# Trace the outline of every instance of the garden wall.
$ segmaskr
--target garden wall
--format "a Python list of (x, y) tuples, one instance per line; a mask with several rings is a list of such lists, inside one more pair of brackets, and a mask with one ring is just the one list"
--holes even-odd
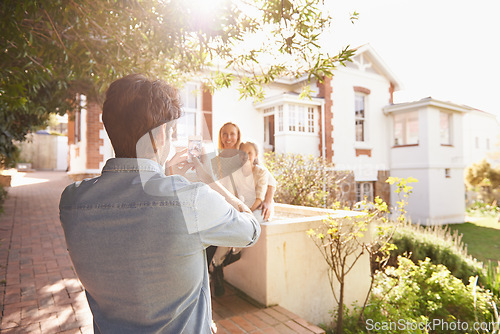
[[(309, 229), (319, 227), (328, 213), (333, 217), (339, 218), (360, 215), (356, 212), (337, 210), (326, 210), (315, 208), (276, 204), (276, 216), (272, 221), (261, 224), (262, 232), (259, 241), (252, 248), (244, 249), (240, 260), (225, 268), (224, 274), (225, 280), (265, 306), (279, 305), (297, 314), (307, 320), (316, 324), (332, 322), (331, 311), (336, 307), (328, 278), (328, 267), (324, 259), (311, 238), (306, 234)], [(368, 256), (363, 255), (347, 278), (345, 293), (345, 304), (350, 307), (354, 302), (363, 302), (369, 287), (370, 277), (370, 266)], [(337, 281), (334, 286), (339, 286)]]

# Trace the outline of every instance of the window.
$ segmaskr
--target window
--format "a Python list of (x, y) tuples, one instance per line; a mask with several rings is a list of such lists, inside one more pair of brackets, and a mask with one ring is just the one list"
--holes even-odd
[(445, 178), (451, 178), (451, 169), (449, 168), (445, 168)]
[(275, 109), (274, 107), (272, 107), (264, 109), (264, 114), (266, 114), (273, 113)]
[(303, 107), (297, 107), (298, 111), (297, 118), (298, 123), (298, 127), (297, 128), (299, 132), (305, 132), (306, 130), (306, 126), (307, 120), (306, 118), (307, 116)]
[(476, 136), (475, 139), (475, 148), (478, 149), (479, 147), (479, 137)]
[(284, 132), (282, 131), (292, 132), (309, 133), (314, 134), (316, 131), (316, 107), (311, 107), (304, 105), (286, 103), (277, 106), (264, 109), (264, 115), (267, 116), (274, 114), (277, 119), (277, 125), (276, 129), (277, 133)]
[(373, 182), (357, 182), (356, 185), (356, 201), (358, 202), (362, 201), (366, 199), (369, 202), (373, 202)]
[(280, 132), (284, 130), (284, 120), (283, 105), (279, 105), (278, 108), (278, 131), (280, 131)]
[(294, 105), (290, 104), (288, 107), (288, 125), (289, 131), (314, 133), (315, 129), (314, 122), (314, 108), (298, 105)]
[(198, 90), (196, 84), (186, 84), (186, 86), (180, 91), (180, 95), (183, 106), (183, 114), (178, 120), (177, 118), (174, 133), (174, 139), (188, 142), (187, 141), (189, 136), (197, 135), (197, 128), (196, 115), (198, 107)]
[(296, 131), (296, 114), (295, 105), (290, 105), (289, 108), (289, 131)]
[(355, 94), (355, 127), (356, 141), (361, 142), (365, 141), (366, 139), (365, 128), (365, 95), (361, 94)]
[(490, 140), (488, 137), (486, 140), (486, 149), (490, 149)]
[(314, 108), (310, 107), (309, 106), (307, 114), (308, 122), (308, 132), (310, 133), (314, 133), (315, 129), (314, 110), (315, 112)]
[(394, 115), (394, 145), (398, 146), (401, 145), (415, 145), (419, 143), (419, 138), (418, 111), (403, 113)]
[(451, 139), (451, 121), (452, 113), (440, 112), (440, 144), (443, 145), (450, 145), (452, 144)]
[(74, 117), (74, 124), (75, 128), (74, 135), (74, 140), (75, 144), (81, 141), (81, 115), (82, 111), (86, 111), (87, 107), (87, 104), (86, 95), (81, 94), (77, 94), (76, 96), (77, 106)]

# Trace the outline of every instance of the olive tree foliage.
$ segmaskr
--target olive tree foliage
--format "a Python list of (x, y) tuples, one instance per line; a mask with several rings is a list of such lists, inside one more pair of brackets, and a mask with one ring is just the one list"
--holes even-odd
[(465, 182), (468, 187), (478, 192), (482, 199), (489, 203), (493, 202), (495, 198), (495, 194), (500, 187), (500, 167), (493, 168), (490, 163), (483, 159), (482, 161), (475, 163), (465, 169)]
[(0, 72), (0, 157), (8, 157), (13, 151), (12, 140), (22, 140), (31, 129), (45, 123), (50, 113), (62, 114), (73, 108), (75, 92), (84, 93), (100, 102), (105, 90), (113, 80), (131, 73), (142, 73), (179, 85), (191, 77), (201, 78), (207, 89), (211, 90), (237, 83), (241, 96), (263, 99), (262, 86), (280, 77), (318, 79), (332, 75), (335, 67), (350, 60), (355, 51), (347, 47), (333, 55), (323, 52), (318, 42), (323, 32), (331, 28), (331, 18), (324, 10), (322, 0), (221, 0), (216, 2), (201, 0), (186, 1), (175, 0), (4, 0), (0, 2), (1, 19), (0, 24), (1, 67)]

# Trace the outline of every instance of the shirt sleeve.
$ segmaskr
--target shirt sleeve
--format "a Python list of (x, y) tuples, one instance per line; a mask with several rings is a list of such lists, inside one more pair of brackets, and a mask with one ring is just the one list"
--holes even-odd
[(268, 178), (267, 182), (268, 186), (271, 186), (275, 188), (276, 190), (277, 186), (277, 182), (273, 175), (272, 174), (268, 169), (264, 167), (267, 174)]
[(239, 212), (226, 201), (220, 194), (213, 190), (207, 185), (199, 186), (194, 204), (196, 229), (200, 236), (201, 240), (205, 247), (210, 245), (232, 247), (245, 247), (250, 246), (256, 243), (260, 235), (261, 229), (259, 224), (254, 216), (248, 213)]
[(262, 202), (265, 198), (265, 195), (267, 190), (268, 180), (268, 171), (263, 168), (259, 166), (256, 166), (256, 171), (254, 174), (255, 190), (256, 198), (261, 200)]

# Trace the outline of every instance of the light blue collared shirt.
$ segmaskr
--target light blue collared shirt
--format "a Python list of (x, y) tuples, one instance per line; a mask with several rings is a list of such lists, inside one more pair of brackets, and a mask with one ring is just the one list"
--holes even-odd
[(162, 167), (152, 160), (115, 158), (107, 161), (101, 176), (75, 183), (67, 187), (61, 196), (60, 207), (60, 217), (66, 239), (68, 250), (79, 278), (85, 288), (89, 305), (93, 314), (95, 333), (194, 333), (210, 333), (211, 317), (211, 304), (205, 248), (209, 245), (233, 247), (245, 247), (255, 244), (260, 234), (260, 226), (251, 214), (239, 212), (226, 202), (223, 197), (203, 183), (192, 183), (180, 176), (165, 176)]

